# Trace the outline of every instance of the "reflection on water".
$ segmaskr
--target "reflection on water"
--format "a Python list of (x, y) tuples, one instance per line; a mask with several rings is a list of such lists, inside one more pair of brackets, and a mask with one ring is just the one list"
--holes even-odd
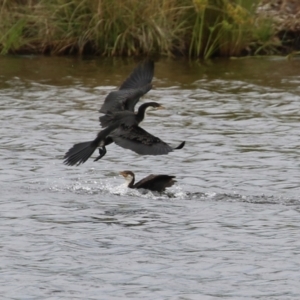
[[(154, 81), (155, 86), (142, 101), (157, 101), (168, 109), (149, 114), (141, 126), (174, 146), (186, 139), (186, 148), (165, 156), (143, 157), (114, 145), (109, 145), (107, 155), (99, 162), (88, 161), (80, 167), (68, 167), (62, 164), (62, 156), (75, 143), (93, 139), (99, 130), (98, 111), (107, 93), (120, 84), (137, 63), (131, 60), (28, 57), (0, 57), (1, 167), (0, 172), (1, 246), (1, 260), (0, 295), (6, 299), (212, 299), (220, 298), (241, 299), (296, 299), (300, 298), (299, 279), (300, 260), (299, 201), (299, 129), (300, 61), (287, 61), (283, 59), (250, 59), (217, 61), (205, 63), (166, 60), (157, 62)], [(127, 189), (118, 172), (130, 168), (141, 178), (151, 173), (166, 173), (177, 176), (177, 184), (161, 194)]]

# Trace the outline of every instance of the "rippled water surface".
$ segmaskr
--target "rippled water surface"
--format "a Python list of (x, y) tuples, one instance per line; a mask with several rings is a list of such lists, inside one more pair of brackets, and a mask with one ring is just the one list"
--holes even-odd
[[(78, 167), (69, 167), (62, 164), (63, 154), (75, 143), (93, 139), (99, 130), (98, 111), (106, 95), (120, 84), (138, 63), (132, 60), (119, 60), (25, 57), (0, 57), (0, 113), (1, 157), (0, 178), (0, 246), (0, 299), (238, 299), (300, 299), (300, 200), (299, 195), (300, 123), (300, 61), (280, 59), (250, 59), (215, 61), (203, 64), (195, 62), (161, 60), (156, 63), (154, 87), (140, 102), (157, 101), (165, 106), (167, 110), (150, 113), (142, 124), (144, 128), (174, 146), (185, 139), (185, 148), (163, 156), (141, 156), (114, 145), (109, 145), (107, 155), (97, 163), (90, 160)], [(127, 169), (134, 171), (138, 180), (147, 175), (164, 173), (177, 176), (177, 183), (161, 195), (127, 189), (117, 172)]]

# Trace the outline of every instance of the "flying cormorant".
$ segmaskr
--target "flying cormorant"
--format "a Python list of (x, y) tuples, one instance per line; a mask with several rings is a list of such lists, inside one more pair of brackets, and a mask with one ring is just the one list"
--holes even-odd
[(177, 181), (173, 179), (176, 177), (175, 176), (163, 175), (152, 175), (152, 174), (144, 178), (138, 182), (134, 184), (135, 180), (135, 174), (131, 171), (123, 171), (119, 173), (119, 174), (123, 176), (128, 184), (128, 188), (137, 189), (141, 188), (146, 189), (153, 191), (162, 192), (168, 187), (170, 187)]
[(120, 112), (112, 113), (111, 119), (107, 128), (99, 132), (95, 140), (76, 144), (64, 155), (64, 163), (67, 165), (79, 165), (83, 163), (92, 155), (95, 150), (99, 147), (99, 156), (94, 160), (96, 161), (102, 158), (106, 153), (106, 146), (114, 142), (121, 147), (131, 150), (139, 154), (146, 155), (162, 155), (167, 154), (175, 149), (180, 149), (184, 147), (185, 141), (175, 148), (172, 147), (158, 138), (152, 135), (137, 125), (144, 119), (145, 112), (150, 108), (155, 109), (161, 109), (163, 107), (155, 102), (149, 102), (140, 106), (137, 114), (130, 112)]
[(146, 61), (137, 66), (120, 87), (118, 91), (111, 92), (106, 98), (100, 110), (105, 115), (100, 117), (100, 123), (104, 129), (98, 133), (97, 137), (92, 141), (75, 144), (64, 156), (64, 163), (67, 165), (79, 165), (85, 162), (93, 153), (99, 147), (99, 156), (94, 160), (96, 161), (102, 158), (106, 153), (106, 146), (114, 142), (121, 147), (131, 150), (139, 154), (146, 155), (164, 155), (176, 149), (180, 149), (184, 147), (185, 142), (174, 148), (157, 138), (138, 126), (140, 122), (144, 119), (145, 112), (150, 109), (162, 109), (161, 105), (155, 102), (146, 103), (141, 105), (136, 113), (134, 113), (134, 108), (139, 99), (153, 87), (151, 83), (154, 72), (154, 63), (151, 59)]
[(122, 84), (119, 89), (120, 90), (110, 92), (106, 98), (102, 106), (99, 111), (103, 113), (107, 113), (109, 111), (119, 111), (128, 110), (133, 112), (136, 104), (142, 96), (148, 92), (152, 87), (151, 83), (154, 73), (154, 62), (151, 60), (146, 60), (135, 68), (126, 80)]

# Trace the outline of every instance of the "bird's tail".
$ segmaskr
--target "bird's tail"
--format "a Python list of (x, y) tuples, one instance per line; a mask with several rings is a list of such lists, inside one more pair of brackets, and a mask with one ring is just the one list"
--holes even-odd
[(103, 147), (100, 150), (100, 156), (95, 160), (97, 160), (104, 156), (106, 152), (105, 146), (113, 142), (113, 140), (108, 135), (119, 126), (119, 122), (116, 122), (111, 125), (98, 133), (96, 138), (92, 141), (84, 142), (76, 144), (71, 148), (67, 152), (64, 157), (64, 164), (72, 166), (75, 165), (79, 165), (87, 161), (88, 159), (94, 152), (98, 147)]
[(72, 166), (75, 165), (79, 165), (87, 161), (88, 158), (93, 154), (96, 149), (98, 145), (93, 141), (87, 141), (89, 142), (84, 142), (76, 144), (71, 148), (67, 152), (64, 157), (64, 164)]

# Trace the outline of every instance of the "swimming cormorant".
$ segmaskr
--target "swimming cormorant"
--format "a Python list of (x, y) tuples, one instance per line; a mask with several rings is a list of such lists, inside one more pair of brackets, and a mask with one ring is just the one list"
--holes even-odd
[(151, 107), (154, 109), (159, 109), (163, 106), (155, 102), (149, 102), (140, 106), (137, 114), (130, 112), (122, 112), (125, 114), (119, 113), (112, 113), (112, 118), (109, 123), (109, 126), (99, 132), (95, 140), (76, 144), (64, 155), (64, 163), (67, 165), (79, 165), (85, 162), (99, 146), (99, 156), (94, 160), (96, 161), (102, 158), (106, 153), (106, 146), (114, 142), (121, 147), (131, 150), (139, 154), (148, 155), (162, 155), (167, 154), (175, 149), (180, 149), (184, 147), (185, 141), (175, 148), (172, 147), (158, 138), (152, 135), (137, 125), (144, 119), (145, 111)]
[(119, 174), (123, 176), (128, 184), (128, 188), (137, 189), (141, 188), (146, 189), (153, 191), (162, 192), (168, 187), (170, 187), (177, 181), (173, 179), (176, 177), (175, 176), (163, 175), (149, 175), (141, 180), (139, 182), (135, 183), (135, 174), (131, 171), (123, 171), (119, 173)]
[(102, 106), (99, 111), (103, 113), (107, 113), (109, 111), (119, 111), (128, 110), (133, 112), (136, 104), (142, 96), (148, 92), (152, 87), (151, 83), (154, 73), (154, 62), (151, 60), (146, 60), (135, 68), (126, 80), (122, 84), (119, 89), (120, 90), (110, 92), (106, 98)]

